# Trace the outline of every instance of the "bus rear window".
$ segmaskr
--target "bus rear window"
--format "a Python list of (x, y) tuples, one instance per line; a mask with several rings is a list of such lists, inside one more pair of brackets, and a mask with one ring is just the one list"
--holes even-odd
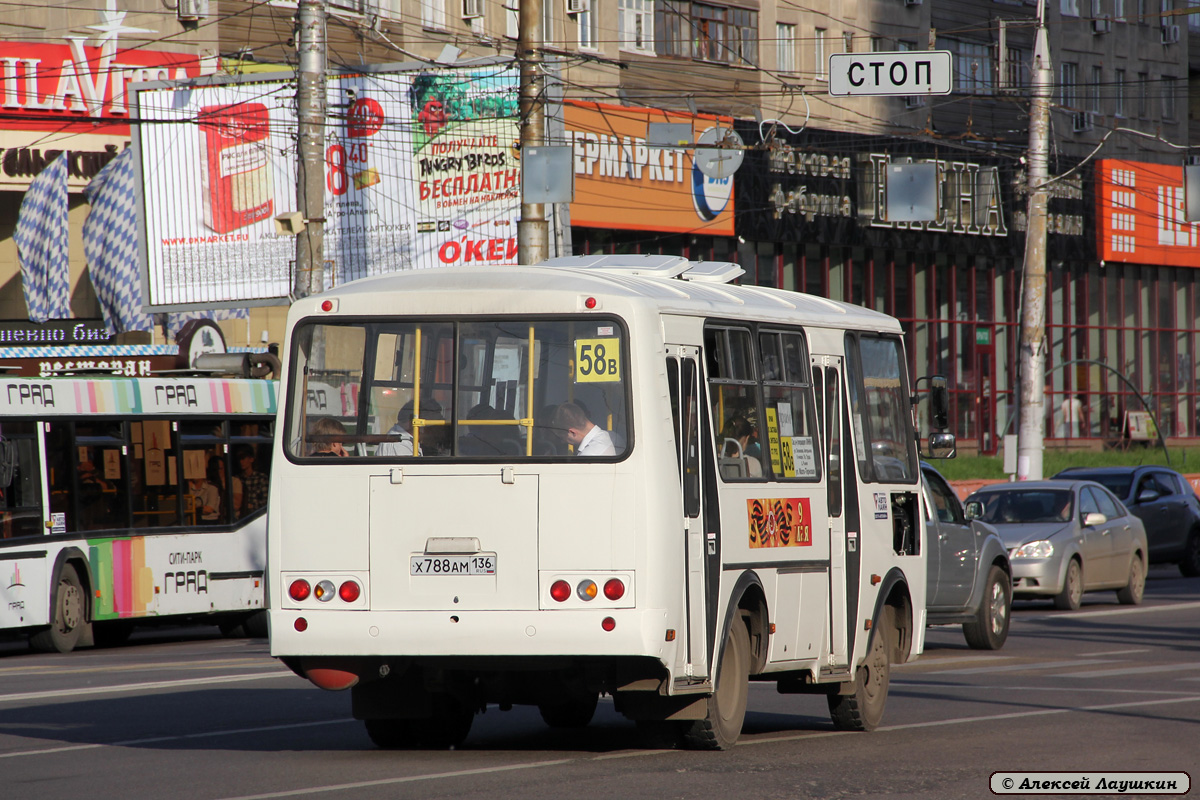
[(615, 319), (520, 319), (389, 321), (308, 324), (296, 330), (287, 444), (290, 456), (302, 458), (346, 457), (377, 459), (410, 459), (619, 458), (628, 450), (630, 437), (627, 391), (628, 356), (624, 330)]

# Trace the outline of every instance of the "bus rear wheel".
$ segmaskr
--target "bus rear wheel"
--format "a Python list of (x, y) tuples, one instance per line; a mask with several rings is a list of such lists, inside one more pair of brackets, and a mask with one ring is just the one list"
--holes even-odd
[(749, 679), (750, 641), (743, 613), (732, 621), (726, 637), (716, 675), (715, 691), (708, 697), (706, 717), (689, 725), (683, 732), (682, 743), (690, 749), (723, 750), (731, 748), (740, 736), (747, 707)]
[(75, 648), (87, 623), (86, 616), (86, 601), (82, 586), (75, 568), (69, 564), (64, 564), (58, 577), (50, 626), (31, 635), (30, 642), (32, 649), (41, 652), (52, 652), (67, 653)]
[(538, 704), (539, 711), (546, 724), (553, 728), (584, 728), (591, 722), (598, 704), (598, 691), (581, 690), (550, 700)]
[(828, 696), (828, 705), (835, 729), (851, 731), (871, 731), (878, 727), (883, 717), (890, 681), (890, 655), (892, 651), (891, 639), (893, 628), (893, 619), (889, 607), (873, 627), (871, 640), (866, 657), (856, 673), (853, 693), (848, 695), (834, 694)]
[(385, 749), (445, 749), (458, 746), (465, 740), (470, 731), (473, 722), (474, 712), (452, 696), (439, 694), (433, 696), (433, 716), (428, 718), (384, 719), (369, 719), (364, 721), (367, 734), (378, 747)]

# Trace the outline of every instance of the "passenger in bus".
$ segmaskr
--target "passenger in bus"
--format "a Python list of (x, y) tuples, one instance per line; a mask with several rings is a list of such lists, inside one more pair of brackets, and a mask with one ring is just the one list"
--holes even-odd
[(189, 491), (193, 504), (194, 519), (201, 522), (212, 523), (219, 521), (220, 513), (220, 494), (218, 489), (208, 477), (201, 479), (189, 479)]
[(745, 472), (731, 477), (761, 477), (763, 473), (760, 457), (757, 452), (751, 455), (750, 447), (758, 444), (751, 441), (753, 430), (749, 422), (744, 416), (738, 415), (731, 419), (722, 433), (722, 437), (725, 444), (723, 451), (723, 459), (737, 459), (740, 463), (738, 472)]
[(267, 505), (268, 495), (268, 479), (266, 475), (256, 470), (256, 456), (253, 447), (249, 445), (242, 445), (237, 450), (237, 461), (242, 472), (241, 481), (243, 486), (241, 516), (252, 513)]
[(91, 461), (82, 461), (78, 467), (78, 474), (80, 490), (79, 506), (83, 524), (80, 529), (91, 530), (106, 527), (110, 517), (109, 504), (104, 494), (114, 492), (112, 485), (102, 478)]
[[(395, 441), (387, 441), (378, 446), (375, 455), (389, 457), (413, 455), (413, 435), (414, 403), (410, 401), (401, 408), (395, 425), (386, 432), (388, 436), (400, 437)], [(440, 441), (441, 431), (434, 433), (428, 428), (422, 432), (422, 442), (417, 447), (417, 455), (440, 454)], [(420, 407), (421, 420), (443, 420), (441, 405), (432, 399), (422, 399)]]
[(616, 448), (610, 434), (593, 423), (576, 403), (564, 403), (555, 411), (554, 424), (569, 445), (573, 447), (577, 456), (609, 456), (616, 455)]
[[(521, 452), (518, 442), (512, 435), (516, 426), (492, 425), (462, 425), (466, 433), (458, 438), (460, 453), (464, 455), (482, 455), (486, 456), (517, 455)], [(466, 417), (468, 421), (494, 420), (499, 421), (513, 421), (512, 416), (485, 403), (480, 403), (469, 410)]]
[(314, 441), (313, 451), (309, 454), (315, 457), (344, 457), (348, 455), (343, 442), (332, 437), (344, 437), (346, 433), (345, 425), (333, 417), (322, 417), (313, 425), (312, 434)]
[(225, 459), (219, 455), (212, 455), (208, 460), (206, 473), (208, 482), (216, 487), (219, 499), (218, 518), (225, 516), (225, 510), (231, 507), (228, 502), (228, 494)]

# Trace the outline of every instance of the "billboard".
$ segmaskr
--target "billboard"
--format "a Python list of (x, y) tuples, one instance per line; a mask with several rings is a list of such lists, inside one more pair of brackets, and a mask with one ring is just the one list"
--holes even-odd
[[(329, 77), (327, 84), (327, 123), (325, 147), (325, 287), (396, 270), (470, 263), (505, 264), (516, 263), (516, 220), (520, 212), (516, 70), (508, 63), (484, 67), (414, 71), (382, 71)], [(289, 297), (294, 281), (295, 237), (277, 233), (274, 218), (298, 210), (296, 195), (297, 124), (294, 80), (273, 78), (248, 82), (150, 86), (137, 91), (139, 158), (144, 188), (143, 272), (148, 309), (275, 302)]]
[(1101, 159), (1097, 167), (1097, 252), (1101, 260), (1167, 266), (1200, 267), (1200, 223), (1185, 221), (1183, 167), (1114, 159)]
[(572, 226), (729, 236), (734, 235), (734, 177), (709, 178), (693, 165), (693, 149), (648, 147), (646, 143), (649, 122), (691, 124), (695, 143), (704, 132), (715, 127), (732, 128), (732, 117), (680, 114), (658, 110), (568, 100), (564, 104), (566, 136), (574, 151), (575, 199), (570, 208)]

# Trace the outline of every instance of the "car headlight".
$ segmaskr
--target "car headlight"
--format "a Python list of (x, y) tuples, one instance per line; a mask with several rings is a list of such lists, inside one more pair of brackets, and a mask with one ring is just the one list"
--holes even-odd
[(1053, 555), (1054, 549), (1052, 543), (1046, 540), (1041, 540), (1027, 543), (1017, 548), (1011, 555), (1012, 558), (1046, 558)]

